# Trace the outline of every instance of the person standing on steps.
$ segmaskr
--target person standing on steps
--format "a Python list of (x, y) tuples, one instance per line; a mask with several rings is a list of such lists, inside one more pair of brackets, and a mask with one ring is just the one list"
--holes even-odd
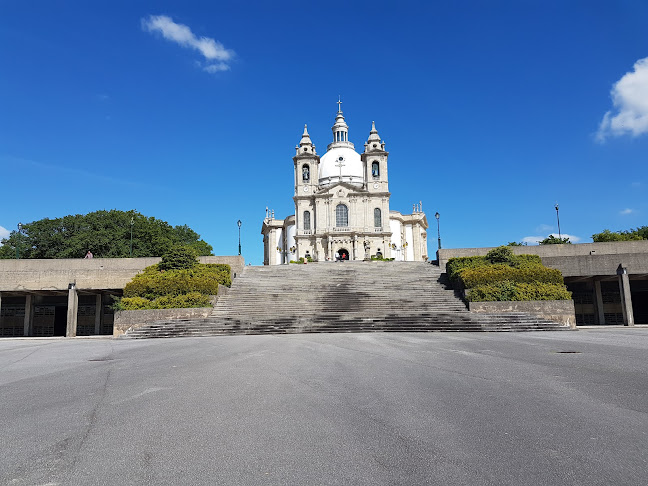
[(84, 258), (85, 259), (92, 259), (93, 257), (92, 251), (88, 250)]

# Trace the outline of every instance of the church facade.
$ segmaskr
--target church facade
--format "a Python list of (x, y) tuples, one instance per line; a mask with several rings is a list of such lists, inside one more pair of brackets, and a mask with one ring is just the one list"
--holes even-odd
[(333, 142), (328, 145), (326, 153), (319, 157), (305, 127), (294, 158), (294, 194), (295, 214), (282, 219), (276, 219), (273, 211), (267, 210), (262, 227), (265, 265), (285, 264), (303, 258), (319, 261), (350, 260), (364, 260), (373, 257), (391, 258), (401, 261), (424, 261), (428, 259), (427, 242), (427, 220), (420, 204), (413, 204), (413, 214), (405, 214), (391, 210), (388, 171), (388, 153), (373, 123), (362, 154), (357, 153), (353, 144), (349, 140), (349, 130), (338, 101), (338, 110), (332, 130)]

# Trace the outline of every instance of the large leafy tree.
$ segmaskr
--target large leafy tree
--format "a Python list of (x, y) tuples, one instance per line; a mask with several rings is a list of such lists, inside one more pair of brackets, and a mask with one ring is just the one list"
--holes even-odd
[(0, 258), (15, 258), (17, 246), (21, 258), (82, 258), (89, 249), (96, 257), (129, 257), (132, 231), (132, 257), (160, 256), (174, 245), (184, 245), (193, 248), (198, 255), (211, 255), (213, 249), (209, 244), (202, 240), (198, 234), (186, 225), (173, 227), (166, 222), (152, 217), (147, 217), (135, 211), (104, 210), (81, 215), (70, 215), (54, 219), (47, 218), (22, 225), (22, 233), (13, 231), (8, 238), (2, 240), (0, 251)]
[(564, 238), (560, 237), (556, 237), (553, 235), (549, 235), (549, 236), (541, 241), (539, 241), (539, 245), (563, 244), (571, 244), (570, 238), (566, 237)]
[(647, 239), (648, 239), (648, 226), (643, 226), (637, 228), (623, 231), (613, 232), (607, 229), (600, 233), (592, 235), (593, 242), (629, 241)]

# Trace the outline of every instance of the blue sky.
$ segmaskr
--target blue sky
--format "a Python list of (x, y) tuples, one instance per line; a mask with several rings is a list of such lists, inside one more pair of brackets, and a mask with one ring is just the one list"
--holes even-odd
[[(374, 120), (389, 153), (391, 208), (407, 213), (421, 199), (429, 221), (439, 211), (443, 247), (490, 246), (557, 233), (555, 204), (559, 202), (561, 231), (582, 243), (603, 229), (619, 230), (648, 224), (648, 1), (616, 1), (298, 2), (128, 1), (102, 2), (5, 0), (0, 5), (0, 190), (0, 235), (20, 223), (103, 209), (135, 210), (177, 224), (188, 224), (213, 246), (216, 255), (237, 253), (237, 220), (241, 218), (243, 253), (248, 263), (262, 263), (261, 225), (267, 205), (281, 218), (293, 213), (293, 156), (305, 122), (321, 156), (329, 142), (339, 94), (352, 140), (360, 151)], [(434, 224), (430, 229), (430, 252), (437, 241)]]

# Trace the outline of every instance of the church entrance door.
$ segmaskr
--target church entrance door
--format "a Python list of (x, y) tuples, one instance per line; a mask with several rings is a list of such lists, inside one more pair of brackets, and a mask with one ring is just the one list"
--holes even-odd
[(344, 248), (340, 248), (338, 251), (338, 255), (341, 260), (349, 260), (349, 252), (348, 250)]

